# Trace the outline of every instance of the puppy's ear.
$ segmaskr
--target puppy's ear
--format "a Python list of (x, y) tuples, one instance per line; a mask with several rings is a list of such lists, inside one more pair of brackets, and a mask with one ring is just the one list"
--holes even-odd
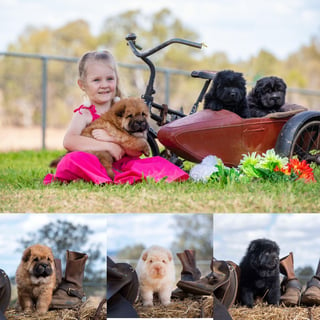
[(148, 256), (148, 252), (144, 252), (142, 256), (142, 260), (145, 261), (146, 261)]
[(285, 91), (287, 88), (287, 86), (285, 82), (282, 78), (280, 78), (280, 82), (282, 85)]
[(27, 262), (30, 258), (31, 254), (31, 250), (32, 249), (28, 248), (24, 251), (22, 258), (22, 259), (23, 262)]
[(113, 105), (112, 108), (113, 111), (117, 117), (123, 117), (124, 113), (126, 109), (126, 103), (123, 98), (123, 100), (121, 100)]
[(255, 251), (257, 246), (258, 245), (254, 242), (253, 242), (249, 245), (248, 252), (249, 253), (251, 253)]

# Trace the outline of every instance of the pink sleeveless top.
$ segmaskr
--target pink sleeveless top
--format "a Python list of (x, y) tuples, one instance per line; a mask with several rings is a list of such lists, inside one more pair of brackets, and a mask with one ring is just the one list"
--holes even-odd
[(81, 105), (81, 106), (73, 111), (74, 112), (79, 112), (81, 115), (81, 109), (85, 109), (89, 110), (92, 116), (92, 121), (93, 121), (99, 118), (101, 116), (97, 114), (96, 109), (94, 105), (92, 105), (89, 107), (87, 107), (83, 105)]

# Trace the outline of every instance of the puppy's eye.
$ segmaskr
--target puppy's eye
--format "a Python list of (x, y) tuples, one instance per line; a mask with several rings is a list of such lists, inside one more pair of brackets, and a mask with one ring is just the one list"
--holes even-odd
[(149, 259), (149, 263), (153, 263), (153, 262), (152, 258), (150, 261)]
[(166, 264), (166, 260), (162, 260), (162, 263)]
[(127, 118), (131, 118), (130, 119), (134, 117), (132, 116), (134, 115), (131, 114), (127, 115)]
[(34, 262), (38, 262), (39, 261), (39, 257), (38, 259), (37, 257), (33, 259)]

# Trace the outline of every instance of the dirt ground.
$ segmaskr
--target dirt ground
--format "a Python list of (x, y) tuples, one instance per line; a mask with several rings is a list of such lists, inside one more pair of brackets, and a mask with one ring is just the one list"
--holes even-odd
[[(16, 151), (23, 150), (38, 150), (42, 149), (42, 127), (14, 127), (0, 126), (0, 152)], [(62, 150), (63, 146), (62, 144), (64, 135), (66, 131), (66, 128), (57, 129), (55, 128), (47, 128), (45, 138), (45, 143), (46, 149), (55, 150)]]

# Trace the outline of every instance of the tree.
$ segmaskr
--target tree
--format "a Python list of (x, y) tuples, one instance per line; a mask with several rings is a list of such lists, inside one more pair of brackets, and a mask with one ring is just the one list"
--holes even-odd
[(89, 247), (87, 243), (89, 239), (89, 236), (94, 232), (86, 225), (76, 224), (58, 219), (56, 222), (47, 224), (37, 231), (29, 233), (27, 238), (21, 238), (19, 241), (21, 244), (19, 251), (23, 251), (27, 247), (33, 244), (38, 243), (49, 246), (52, 250), (55, 258), (60, 258), (62, 263), (62, 267), (65, 266), (66, 254), (66, 250), (75, 251), (85, 253), (88, 255), (88, 260), (86, 264), (85, 275), (85, 280), (97, 282), (105, 279), (105, 254), (101, 252), (102, 245), (98, 243)]
[(144, 245), (142, 244), (137, 244), (133, 246), (127, 246), (123, 248), (117, 252), (117, 258), (122, 259), (132, 259), (134, 260), (138, 258), (143, 250), (146, 249)]
[(181, 252), (187, 249), (192, 249), (196, 250), (196, 255), (197, 259), (211, 259), (213, 256), (213, 215), (207, 214), (195, 214), (191, 215), (188, 214), (184, 215), (176, 215), (175, 218), (176, 224), (172, 226), (176, 231), (177, 235), (176, 238), (178, 239), (172, 243), (172, 250), (176, 252)]
[(301, 268), (303, 267), (297, 268), (297, 270), (295, 272), (297, 277), (303, 286), (310, 280), (311, 280), (312, 276), (314, 275), (314, 271), (312, 267), (310, 266), (304, 266), (306, 267)]

